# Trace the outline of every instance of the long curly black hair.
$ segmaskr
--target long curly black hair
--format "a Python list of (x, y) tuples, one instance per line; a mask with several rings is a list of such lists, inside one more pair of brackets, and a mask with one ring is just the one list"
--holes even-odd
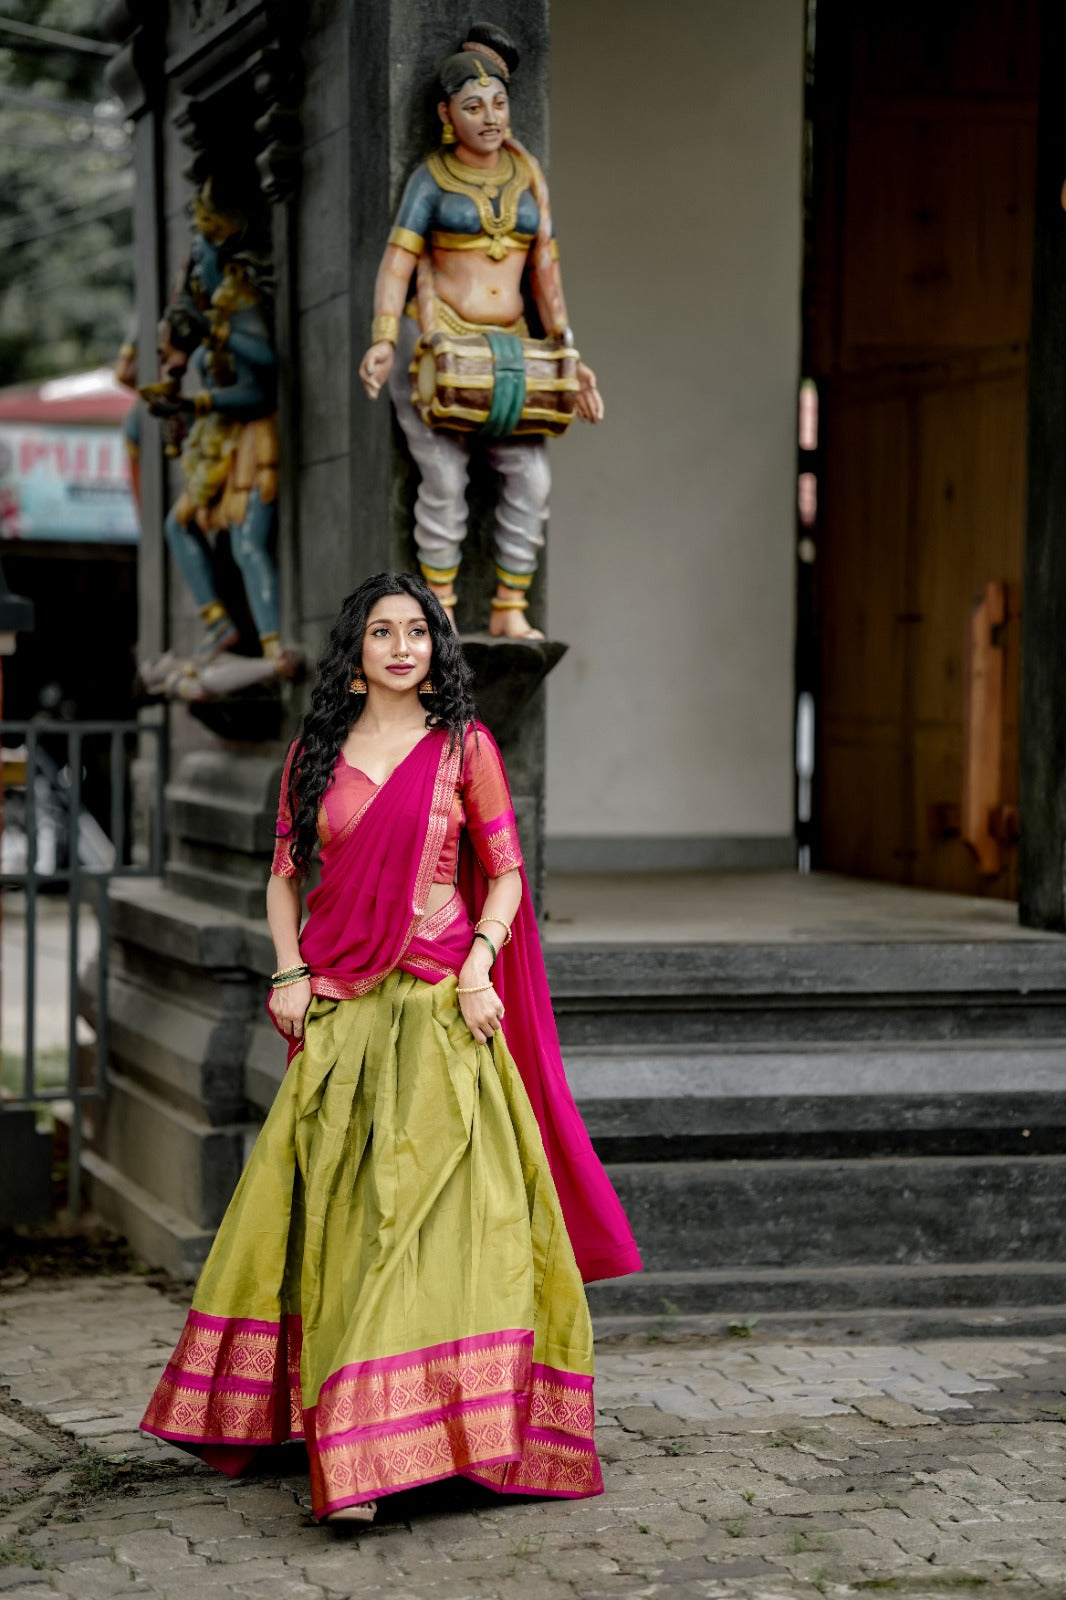
[(374, 606), (385, 596), (406, 594), (420, 605), (432, 638), (431, 677), (435, 692), (424, 698), (427, 728), (447, 728), (452, 749), (477, 716), (472, 693), (472, 677), (447, 613), (422, 578), (403, 572), (383, 572), (367, 578), (344, 600), (320, 658), (310, 704), (299, 733), (289, 778), (289, 805), (292, 818), (291, 857), (299, 872), (307, 871), (317, 842), (317, 821), (320, 804), (333, 779), (337, 756), (367, 700), (348, 692), (355, 668), (360, 665), (367, 619)]

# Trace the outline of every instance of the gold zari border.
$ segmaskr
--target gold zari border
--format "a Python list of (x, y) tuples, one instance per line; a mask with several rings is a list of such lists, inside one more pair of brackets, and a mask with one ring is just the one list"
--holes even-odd
[(523, 1390), (529, 1382), (529, 1344), (518, 1340), (476, 1351), (455, 1352), (449, 1349), (436, 1358), (416, 1360), (405, 1366), (375, 1370), (333, 1382), (320, 1394), (315, 1413), (315, 1431), (320, 1440), (343, 1430), (400, 1421), (452, 1405), (482, 1402), (490, 1397)]
[(394, 1490), (454, 1474), (483, 1462), (517, 1457), (520, 1449), (520, 1421), (517, 1406), (512, 1402), (441, 1418), (418, 1429), (377, 1437), (347, 1437), (335, 1445), (310, 1451), (312, 1497), (316, 1508), (328, 1506), (342, 1499), (385, 1489)]

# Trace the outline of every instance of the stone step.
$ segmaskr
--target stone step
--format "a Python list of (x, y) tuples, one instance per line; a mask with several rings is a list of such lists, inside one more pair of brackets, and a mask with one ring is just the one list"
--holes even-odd
[(197, 1277), (214, 1239), (214, 1229), (199, 1227), (183, 1214), (131, 1179), (97, 1152), (86, 1150), (82, 1156), (83, 1177), (88, 1200), (93, 1210), (127, 1239), (134, 1255), (152, 1267), (160, 1268), (175, 1278), (192, 1280)]
[(1017, 939), (1009, 941), (873, 943), (834, 943), (662, 945), (548, 945), (545, 956), (563, 1047), (580, 1048), (625, 1045), (655, 1050), (663, 1039), (682, 1046), (764, 1043), (789, 1047), (805, 1041), (906, 1043), (969, 1040), (1066, 1041), (1066, 966), (1059, 941)]
[(89, 1110), (85, 1128), (86, 1145), (104, 1160), (116, 1164), (138, 1189), (155, 1197), (188, 1220), (193, 1229), (217, 1227), (240, 1177), (251, 1128), (244, 1122), (215, 1126), (202, 1117), (195, 1117), (114, 1070), (109, 1075), (107, 1096)]
[(1054, 1262), (1062, 1251), (1061, 1219), (1066, 1191), (1066, 1156), (1033, 1156), (1021, 1158), (1007, 1156), (740, 1161), (683, 1161), (612, 1164), (608, 1170), (631, 1223), (649, 1271), (683, 1271), (730, 1268), (897, 1267), (989, 1261)]
[(759, 1268), (717, 1268), (682, 1271), (646, 1271), (626, 1278), (591, 1284), (586, 1291), (598, 1330), (609, 1321), (616, 1331), (626, 1331), (625, 1324), (670, 1328), (686, 1317), (714, 1318), (723, 1332), (732, 1324), (741, 1332), (759, 1315), (868, 1312), (911, 1310), (953, 1315), (962, 1310), (984, 1307), (1019, 1308), (1066, 1307), (1066, 1261), (1032, 1262), (991, 1261), (926, 1265), (884, 1265)]
[(874, 1044), (814, 1044), (782, 1050), (761, 1046), (680, 1049), (672, 1046), (649, 1052), (633, 1048), (565, 1050), (568, 1078), (600, 1156), (607, 1161), (748, 1157), (814, 1157), (909, 1154), (1056, 1153), (1066, 1150), (1066, 1081), (1061, 1044), (1010, 1045), (974, 1040), (964, 1046), (932, 1045), (903, 1047)]

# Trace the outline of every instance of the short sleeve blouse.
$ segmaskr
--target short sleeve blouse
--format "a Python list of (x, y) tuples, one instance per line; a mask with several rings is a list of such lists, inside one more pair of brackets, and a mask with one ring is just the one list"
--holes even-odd
[[(479, 723), (465, 735), (463, 757), (434, 882), (454, 883), (461, 832), (465, 829), (484, 873), (492, 879), (521, 866), (523, 860), (505, 768), (495, 740), (484, 726)], [(318, 834), (320, 846), (327, 846), (348, 821), (377, 791), (380, 786), (339, 755), (332, 782), (319, 809)], [(291, 855), (292, 814), (289, 796), (290, 779), (296, 747), (295, 742), (288, 752), (282, 776), (276, 828), (276, 842), (271, 872), (280, 877), (299, 876)]]

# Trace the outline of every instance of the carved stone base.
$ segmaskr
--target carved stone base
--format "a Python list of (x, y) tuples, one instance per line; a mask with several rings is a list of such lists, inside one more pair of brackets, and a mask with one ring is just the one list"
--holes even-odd
[[(248, 1103), (244, 1072), (268, 987), (272, 953), (263, 926), (193, 901), (149, 880), (131, 880), (111, 887), (110, 1056), (107, 1097), (92, 1109), (84, 1165), (89, 1196), (95, 1209), (129, 1239), (137, 1255), (182, 1277), (196, 1274), (234, 1189), (259, 1120)], [(277, 1038), (277, 1053), (283, 1065), (285, 1048)]]

